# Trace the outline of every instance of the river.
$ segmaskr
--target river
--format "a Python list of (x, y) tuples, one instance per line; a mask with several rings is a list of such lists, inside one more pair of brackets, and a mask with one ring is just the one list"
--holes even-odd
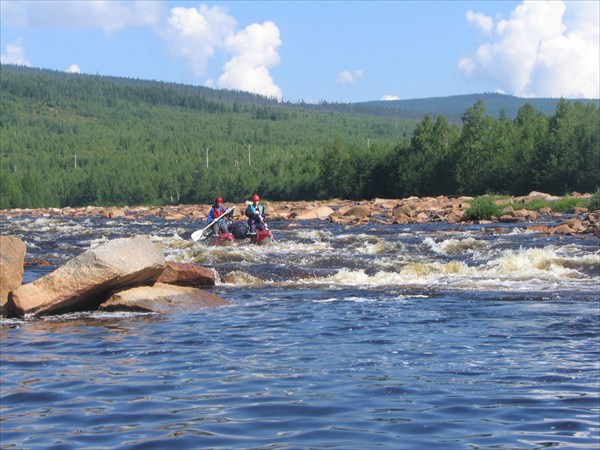
[(21, 237), (27, 243), (27, 261), (48, 261), (50, 266), (27, 265), (23, 282), (31, 282), (83, 251), (110, 239), (142, 234), (164, 249), (165, 259), (202, 265), (216, 270), (217, 286), (211, 290), (233, 304), (186, 314), (167, 315), (89, 312), (34, 319), (4, 319), (0, 321), (1, 362), (0, 441), (2, 449), (485, 449), (598, 448), (600, 436), (600, 241), (592, 235), (542, 236), (515, 225), (497, 228), (441, 224), (338, 226), (326, 221), (271, 222), (276, 241), (271, 246), (242, 245), (232, 248), (207, 247), (181, 237), (204, 225), (155, 219), (133, 220), (25, 216), (0, 219), (0, 233)]

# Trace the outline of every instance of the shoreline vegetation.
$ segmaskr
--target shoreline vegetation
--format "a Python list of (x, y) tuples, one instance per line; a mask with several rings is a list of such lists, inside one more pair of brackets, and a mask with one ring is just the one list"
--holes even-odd
[[(454, 197), (441, 196), (435, 197), (411, 197), (400, 199), (376, 199), (359, 201), (338, 199), (307, 201), (263, 201), (268, 222), (284, 221), (289, 222), (314, 219), (326, 220), (339, 225), (385, 224), (389, 225), (443, 222), (454, 225), (497, 224), (491, 231), (502, 232), (502, 224), (521, 223), (526, 230), (547, 234), (592, 234), (600, 239), (600, 190), (593, 194), (574, 193), (561, 197), (539, 192), (532, 192), (526, 196), (512, 197), (506, 196)], [(113, 206), (98, 206), (24, 209), (20, 208), (0, 210), (0, 218), (6, 219), (27, 215), (38, 217), (99, 217), (105, 219), (135, 220), (146, 218), (155, 218), (170, 221), (196, 220), (198, 227), (205, 225), (211, 204), (182, 204), (158, 207), (150, 206), (117, 207)], [(248, 203), (227, 204), (236, 206), (234, 220), (245, 220), (243, 212)]]

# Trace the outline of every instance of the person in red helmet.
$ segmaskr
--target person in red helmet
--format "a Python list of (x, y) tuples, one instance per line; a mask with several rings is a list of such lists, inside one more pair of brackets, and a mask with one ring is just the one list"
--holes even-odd
[[(223, 204), (223, 200), (221, 197), (217, 197), (214, 204), (211, 209), (208, 215), (207, 222), (212, 223), (216, 219), (223, 217), (213, 224), (212, 229), (212, 234), (216, 236), (222, 233), (227, 234), (228, 230), (229, 220), (223, 215), (228, 211)], [(229, 218), (232, 214), (231, 210), (227, 215)]]
[(260, 198), (258, 194), (254, 194), (252, 198), (252, 203), (246, 208), (245, 214), (248, 218), (248, 227), (251, 234), (255, 234), (259, 230), (266, 230), (267, 226), (265, 220), (265, 215), (264, 206), (260, 205)]

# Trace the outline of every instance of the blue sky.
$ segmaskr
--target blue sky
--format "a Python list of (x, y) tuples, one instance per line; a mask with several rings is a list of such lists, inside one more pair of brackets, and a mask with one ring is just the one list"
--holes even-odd
[(164, 81), (248, 91), (292, 102), (356, 102), (385, 99), (410, 99), (487, 92), (500, 92), (523, 97), (600, 98), (600, 3), (596, 1), (247, 1), (221, 2), (177, 1), (21, 1), (1, 0), (1, 61), (56, 70)]

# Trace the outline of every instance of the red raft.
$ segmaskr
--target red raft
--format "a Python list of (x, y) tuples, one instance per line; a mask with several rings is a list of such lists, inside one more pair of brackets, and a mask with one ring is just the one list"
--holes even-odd
[(233, 235), (229, 234), (222, 233), (218, 235), (212, 235), (208, 237), (207, 241), (208, 245), (213, 246), (230, 246), (234, 245), (235, 239)]
[[(206, 239), (209, 246), (231, 246), (237, 243), (248, 241), (244, 238), (240, 239), (236, 239), (233, 234), (223, 233), (215, 236), (210, 236)], [(266, 245), (270, 244), (273, 240), (273, 236), (271, 230), (260, 230), (255, 234), (249, 234), (248, 236), (251, 243), (259, 245)]]
[(258, 230), (256, 234), (250, 236), (250, 241), (253, 243), (260, 245), (267, 245), (271, 243), (273, 239), (272, 231), (268, 230)]

